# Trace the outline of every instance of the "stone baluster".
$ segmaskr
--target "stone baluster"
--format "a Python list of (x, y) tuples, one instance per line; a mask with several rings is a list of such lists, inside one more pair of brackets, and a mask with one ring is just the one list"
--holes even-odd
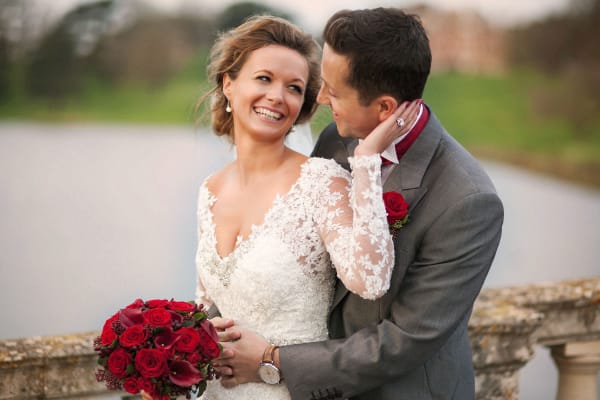
[(476, 373), (476, 400), (518, 400), (519, 388), (519, 371), (534, 355), (533, 333), (542, 323), (543, 315), (531, 309), (516, 307), (503, 298), (497, 296), (497, 291), (491, 290), (485, 290), (480, 295), (475, 305), (469, 324), (469, 332), (473, 354), (473, 361)]
[(573, 399), (584, 400), (595, 400), (599, 399), (598, 386), (597, 380), (600, 369), (600, 341), (594, 341), (590, 342), (583, 342), (567, 343), (559, 345), (551, 346), (551, 355), (559, 371), (559, 380), (556, 400), (569, 400)]

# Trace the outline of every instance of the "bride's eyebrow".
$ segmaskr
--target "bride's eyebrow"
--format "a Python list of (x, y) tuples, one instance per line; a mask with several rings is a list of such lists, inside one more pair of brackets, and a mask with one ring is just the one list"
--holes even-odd
[[(268, 69), (262, 68), (253, 72), (254, 76), (262, 74), (266, 74), (270, 76), (274, 76), (277, 75)], [(291, 83), (299, 83), (303, 85), (304, 86), (306, 85), (306, 81), (299, 77), (297, 78), (293, 78), (288, 82)]]

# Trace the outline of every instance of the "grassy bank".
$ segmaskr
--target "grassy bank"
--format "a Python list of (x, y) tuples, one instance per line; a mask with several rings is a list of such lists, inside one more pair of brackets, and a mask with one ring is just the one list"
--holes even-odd
[(483, 158), (489, 158), (507, 162), (593, 186), (600, 187), (600, 116), (597, 117), (594, 125), (578, 130), (563, 117), (550, 117), (540, 115), (533, 100), (533, 93), (542, 85), (550, 84), (549, 79), (529, 73), (523, 73), (500, 77), (478, 76), (451, 74), (433, 76), (426, 90), (425, 98), (449, 131), (472, 152)]
[[(595, 125), (582, 132), (576, 132), (566, 119), (542, 117), (537, 113), (532, 94), (539, 86), (545, 83), (544, 78), (531, 73), (523, 73), (497, 77), (448, 73), (433, 75), (428, 84), (424, 98), (451, 134), (478, 157), (493, 159), (518, 165), (586, 184), (600, 187), (600, 117)], [(35, 120), (53, 122), (97, 122), (179, 124), (194, 124), (194, 105), (199, 96), (207, 89), (207, 83), (198, 81), (198, 71), (204, 70), (200, 62), (196, 62), (163, 87), (151, 89), (142, 85), (133, 84), (119, 88), (108, 88), (93, 80), (86, 82), (80, 95), (62, 103), (34, 100), (18, 95), (13, 96), (11, 101), (0, 104), (0, 119)], [(313, 131), (317, 132), (331, 120), (328, 109), (321, 108), (313, 120)]]

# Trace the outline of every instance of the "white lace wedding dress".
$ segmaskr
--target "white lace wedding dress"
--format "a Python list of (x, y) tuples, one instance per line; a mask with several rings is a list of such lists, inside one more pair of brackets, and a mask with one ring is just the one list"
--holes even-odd
[[(265, 337), (269, 342), (279, 345), (316, 341), (327, 339), (327, 315), (332, 299), (336, 274), (349, 289), (365, 298), (372, 299), (383, 295), (388, 288), (393, 262), (393, 247), (386, 220), (386, 213), (382, 198), (379, 156), (363, 156), (351, 159), (352, 176), (332, 160), (310, 158), (302, 166), (299, 178), (287, 193), (276, 197), (260, 225), (253, 227), (247, 239), (239, 237), (232, 253), (223, 258), (217, 253), (215, 229), (210, 207), (218, 200), (208, 189), (206, 180), (200, 188), (198, 207), (199, 244), (196, 258), (198, 279), (197, 300), (208, 307), (215, 303), (223, 316), (234, 319), (236, 324), (250, 328)], [(232, 389), (224, 389), (218, 381), (211, 381), (201, 400), (252, 400), (281, 400), (291, 398), (284, 384), (274, 385), (255, 383), (240, 385)]]

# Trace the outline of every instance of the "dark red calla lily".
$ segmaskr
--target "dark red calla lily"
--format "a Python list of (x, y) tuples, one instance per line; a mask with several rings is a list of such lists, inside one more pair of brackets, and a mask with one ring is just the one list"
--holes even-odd
[(144, 323), (143, 313), (140, 309), (132, 308), (126, 308), (120, 310), (119, 315), (119, 320), (124, 327), (127, 328)]
[(179, 339), (179, 335), (175, 334), (171, 327), (166, 327), (168, 328), (163, 328), (162, 332), (156, 335), (154, 339), (154, 343), (157, 348), (165, 350), (170, 350), (173, 346)]
[(212, 339), (216, 342), (219, 342), (219, 339), (218, 334), (215, 328), (212, 323), (208, 320), (205, 320), (200, 323), (201, 328), (209, 335), (209, 337)]
[(180, 360), (175, 361), (171, 361), (169, 364), (169, 379), (176, 385), (185, 387), (189, 387), (197, 383), (204, 378), (203, 377), (202, 373), (190, 363), (188, 361)]

